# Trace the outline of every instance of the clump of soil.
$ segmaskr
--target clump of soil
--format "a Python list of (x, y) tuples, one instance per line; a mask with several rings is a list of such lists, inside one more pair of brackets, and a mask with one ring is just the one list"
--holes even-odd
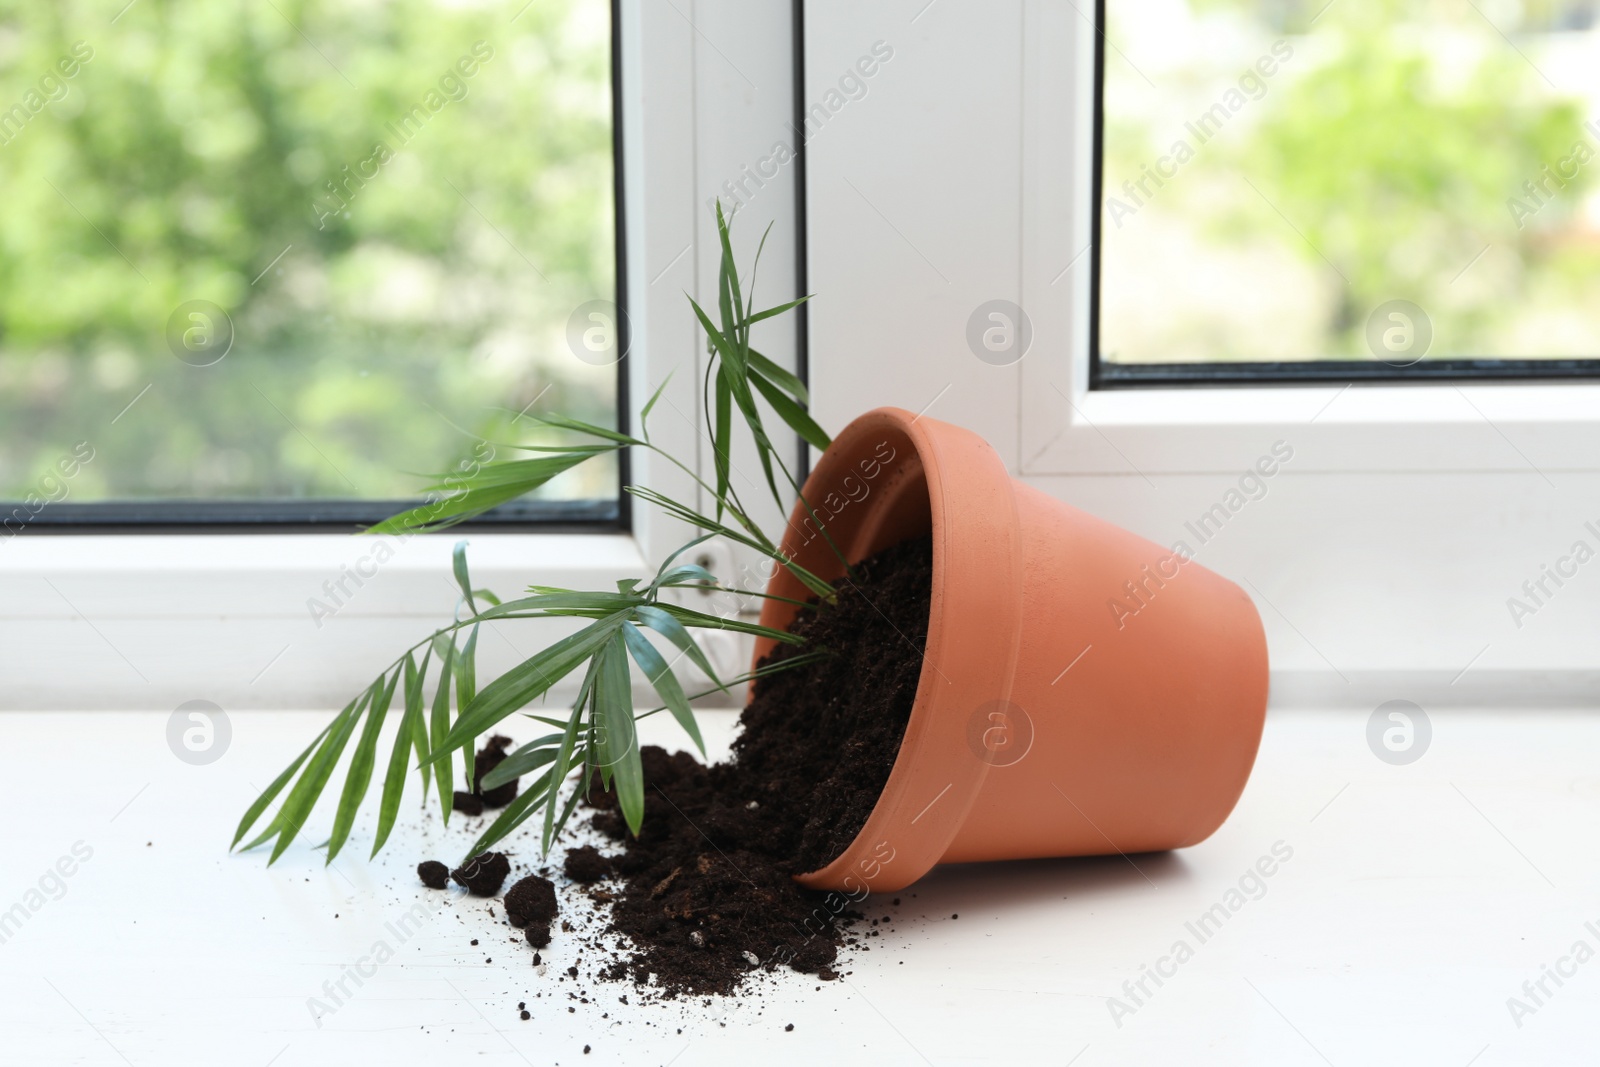
[(550, 942), (550, 925), (557, 914), (558, 908), (554, 885), (547, 879), (538, 875), (529, 875), (516, 883), (503, 899), (508, 921), (515, 927), (524, 928), (528, 943), (536, 949), (546, 947)]
[(611, 810), (603, 810), (595, 813), (591, 818), (591, 825), (598, 831), (607, 837), (618, 842), (624, 841), (629, 836), (625, 821), (619, 811)]
[(856, 567), (854, 577), (837, 581), (838, 604), (800, 613), (791, 631), (809, 642), (807, 646), (780, 645), (765, 662), (778, 662), (811, 649), (828, 649), (831, 656), (761, 679), (744, 713), (732, 761), (705, 767), (686, 753), (669, 754), (653, 746), (641, 750), (647, 787), (645, 820), (638, 839), (625, 835), (614, 792), (591, 790), (595, 828), (624, 845), (611, 864), (623, 887), (612, 898), (612, 925), (630, 939), (634, 952), (610, 965), (605, 976), (647, 982), (653, 973), (663, 995), (728, 993), (752, 970), (786, 965), (830, 981), (843, 927), (857, 918), (843, 897), (803, 889), (790, 876), (823, 867), (848, 845), (866, 821), (892, 769), (915, 696), (928, 627), (932, 544), (925, 536), (887, 549)]
[(449, 868), (441, 862), (435, 861), (424, 861), (418, 865), (417, 872), (420, 879), (426, 887), (441, 890), (447, 888), (450, 875)]
[(496, 895), (510, 871), (509, 859), (501, 852), (487, 852), (474, 857), (463, 866), (452, 872), (452, 876), (456, 882), (466, 888), (472, 895), (488, 897)]
[(607, 877), (611, 872), (611, 861), (592, 846), (584, 846), (568, 850), (564, 859), (563, 872), (569, 879), (580, 884), (591, 884)]
[(452, 810), (471, 816), (481, 815), (485, 809), (499, 809), (505, 807), (517, 796), (519, 784), (517, 778), (489, 790), (483, 790), (481, 784), (485, 775), (506, 759), (512, 742), (510, 738), (500, 735), (490, 737), (481, 750), (474, 756), (474, 782), (472, 791), (455, 791), (452, 800)]
[(530, 921), (551, 922), (559, 911), (553, 883), (540, 875), (529, 875), (516, 883), (507, 893), (504, 899), (505, 914), (513, 926), (520, 928)]
[(518, 794), (518, 780), (514, 779), (490, 790), (481, 789), (481, 783), (485, 775), (506, 759), (509, 754), (507, 750), (512, 743), (510, 738), (498, 734), (490, 737), (483, 748), (474, 757), (474, 795), (480, 798), (485, 808), (497, 810), (508, 805)]

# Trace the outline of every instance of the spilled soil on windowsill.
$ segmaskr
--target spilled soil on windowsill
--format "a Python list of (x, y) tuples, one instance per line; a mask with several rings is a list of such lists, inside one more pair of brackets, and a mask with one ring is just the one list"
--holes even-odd
[(596, 789), (585, 798), (591, 823), (609, 847), (569, 849), (564, 873), (609, 912), (609, 928), (623, 937), (601, 960), (600, 978), (640, 985), (661, 997), (732, 993), (754, 972), (791, 968), (829, 981), (838, 977), (839, 955), (859, 917), (843, 896), (804, 889), (791, 876), (827, 866), (859, 833), (889, 777), (915, 700), (929, 620), (932, 545), (924, 536), (889, 548), (854, 567), (852, 577), (836, 581), (837, 603), (800, 612), (791, 630), (807, 643), (778, 646), (763, 663), (773, 663), (820, 648), (831, 654), (755, 681), (730, 761), (705, 766), (689, 754), (648, 746), (641, 751), (646, 787), (645, 821), (638, 839), (628, 835), (613, 793)]

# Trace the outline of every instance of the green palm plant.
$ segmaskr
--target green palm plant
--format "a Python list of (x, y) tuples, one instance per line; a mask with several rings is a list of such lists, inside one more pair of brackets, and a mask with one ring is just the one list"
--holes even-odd
[[(478, 783), (486, 790), (538, 773), (467, 850), (467, 858), (482, 852), (535, 817), (542, 818), (542, 849), (548, 848), (594, 780), (615, 791), (627, 825), (636, 834), (643, 822), (645, 781), (636, 736), (636, 721), (666, 710), (705, 754), (691, 701), (778, 667), (720, 680), (693, 634), (696, 629), (730, 630), (797, 644), (789, 633), (681, 607), (662, 594), (691, 586), (766, 598), (765, 592), (725, 587), (704, 566), (677, 562), (686, 551), (714, 536), (750, 547), (786, 569), (824, 603), (834, 600), (833, 586), (787, 557), (745, 508), (729, 481), (734, 409), (749, 430), (770, 491), (782, 512), (786, 493), (805, 499), (768, 433), (757, 396), (784, 425), (821, 450), (831, 441), (808, 414), (809, 397), (803, 383), (750, 346), (750, 326), (790, 311), (806, 297), (757, 312), (741, 291), (726, 220), (719, 205), (716, 218), (721, 249), (717, 321), (689, 300), (708, 338), (707, 429), (716, 456), (714, 485), (649, 439), (648, 419), (667, 382), (641, 408), (638, 437), (555, 414), (537, 420), (574, 438), (571, 444), (509, 447), (530, 455), (439, 478), (428, 501), (387, 519), (367, 532), (399, 534), (442, 530), (525, 494), (586, 460), (630, 447), (652, 451), (688, 474), (717, 503), (712, 516), (643, 485), (627, 490), (701, 532), (671, 553), (651, 577), (620, 577), (614, 590), (585, 591), (536, 586), (512, 601), (473, 587), (464, 542), (456, 544), (452, 567), (461, 595), (456, 618), (402, 652), (313, 738), (308, 747), (249, 805), (231, 843), (237, 849), (279, 795), (285, 799), (244, 850), (273, 842), (269, 865), (297, 838), (353, 737), (355, 741), (326, 849), (329, 864), (343, 849), (373, 777), (382, 727), (399, 692), (402, 715), (383, 777), (372, 856), (382, 849), (394, 825), (407, 773), (414, 765), (426, 800), (431, 781), (447, 821), (452, 807), (454, 753), (461, 751), (464, 784), (472, 788), (476, 739), (547, 693), (557, 682), (581, 670), (579, 693), (564, 719), (527, 713), (551, 731), (515, 750)], [(479, 688), (476, 661), (478, 634), (483, 623), (540, 618), (586, 619), (586, 623)], [(712, 681), (714, 688), (688, 695), (672, 667), (685, 657)], [(633, 704), (632, 667), (648, 680), (662, 704), (639, 712)], [(645, 634), (651, 630), (679, 651), (670, 663)], [(784, 659), (781, 669), (808, 663), (825, 649)], [(428, 673), (437, 661), (431, 706), (425, 695)]]

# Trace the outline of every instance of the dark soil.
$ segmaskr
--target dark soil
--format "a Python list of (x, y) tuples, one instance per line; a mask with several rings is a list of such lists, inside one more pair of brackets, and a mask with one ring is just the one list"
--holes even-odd
[(611, 900), (612, 926), (630, 939), (634, 952), (610, 965), (605, 976), (646, 982), (653, 973), (663, 995), (729, 993), (753, 970), (786, 965), (830, 981), (844, 927), (857, 918), (843, 896), (804, 890), (790, 876), (823, 867), (851, 842), (865, 822), (891, 771), (916, 693), (928, 623), (932, 548), (926, 536), (893, 547), (857, 566), (854, 581), (839, 580), (837, 605), (802, 613), (792, 628), (808, 645), (779, 647), (767, 660), (775, 663), (813, 647), (831, 650), (830, 657), (761, 679), (744, 714), (732, 761), (705, 767), (685, 752), (671, 755), (653, 746), (641, 750), (647, 787), (645, 820), (639, 839), (626, 836), (612, 792), (591, 791), (594, 827), (623, 845), (610, 866), (623, 883)]
[(508, 755), (507, 750), (512, 743), (511, 739), (500, 735), (493, 735), (476, 755), (474, 762), (474, 795), (480, 798), (485, 808), (500, 809), (509, 804), (518, 795), (518, 780), (514, 779), (502, 785), (486, 791), (480, 788), (483, 777), (501, 763)]
[(435, 861), (424, 861), (418, 865), (417, 870), (419, 878), (426, 887), (441, 890), (447, 888), (450, 874), (449, 868), (441, 862)]
[(563, 872), (569, 879), (580, 884), (591, 884), (607, 877), (611, 873), (612, 861), (603, 855), (593, 845), (570, 849), (566, 854), (563, 866)]
[(554, 884), (547, 879), (538, 875), (529, 875), (516, 883), (505, 895), (504, 906), (508, 921), (515, 927), (521, 928), (533, 921), (549, 923), (556, 917), (558, 907)]
[(498, 734), (490, 737), (481, 750), (476, 753), (474, 760), (474, 782), (472, 791), (455, 791), (452, 800), (452, 810), (471, 816), (481, 815), (487, 809), (501, 809), (517, 797), (519, 783), (516, 779), (486, 791), (481, 788), (483, 777), (507, 758), (508, 750), (512, 743), (510, 738)]
[(790, 631), (808, 639), (809, 646), (779, 646), (766, 662), (777, 662), (816, 646), (835, 651), (828, 659), (761, 679), (741, 719), (741, 734), (733, 746), (739, 778), (760, 790), (760, 803), (786, 809), (785, 819), (803, 821), (793, 853), (797, 871), (819, 870), (850, 845), (865, 823), (893, 768), (917, 692), (928, 628), (932, 563), (931, 537), (922, 537), (891, 547), (858, 566), (856, 581), (839, 580), (839, 603), (833, 611), (802, 613)]
[(625, 840), (628, 836), (626, 824), (619, 811), (613, 810), (602, 810), (595, 813), (591, 819), (591, 825), (597, 830), (614, 841), (620, 842)]
[(509, 859), (501, 852), (487, 852), (474, 857), (463, 866), (452, 872), (452, 876), (457, 883), (468, 889), (471, 894), (485, 897), (497, 895), (510, 870)]

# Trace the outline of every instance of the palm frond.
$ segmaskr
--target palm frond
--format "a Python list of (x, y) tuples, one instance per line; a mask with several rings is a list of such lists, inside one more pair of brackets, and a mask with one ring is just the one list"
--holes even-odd
[(364, 726), (346, 775), (345, 783), (336, 811), (334, 826), (327, 847), (326, 864), (332, 864), (347, 840), (359, 807), (368, 789), (375, 762), (377, 741), (402, 672), (397, 667), (393, 675), (369, 701)]
[[(328, 864), (347, 846), (377, 766), (379, 741), (397, 691), (403, 705), (385, 763), (372, 856), (382, 849), (392, 833), (411, 766), (420, 776), (424, 803), (432, 785), (447, 821), (453, 804), (455, 752), (461, 752), (463, 785), (488, 790), (532, 774), (538, 776), (480, 834), (468, 856), (488, 848), (536, 817), (542, 820), (541, 844), (547, 852), (593, 780), (615, 788), (628, 829), (637, 834), (644, 818), (644, 777), (636, 721), (666, 710), (701, 752), (707, 751), (692, 702), (728, 686), (815, 661), (825, 650), (804, 651), (727, 681), (720, 679), (693, 632), (714, 628), (798, 645), (790, 633), (681, 606), (669, 599), (675, 589), (695, 587), (760, 596), (769, 594), (727, 588), (708, 568), (679, 557), (713, 536), (744, 546), (784, 566), (817, 598), (832, 602), (832, 584), (787, 557), (747, 511), (732, 483), (735, 412), (749, 433), (768, 488), (780, 506), (799, 489), (767, 427), (771, 417), (820, 450), (832, 441), (808, 411), (810, 398), (802, 380), (750, 346), (752, 327), (801, 306), (808, 296), (756, 311), (754, 265), (746, 288), (736, 270), (728, 221), (718, 206), (716, 218), (720, 256), (714, 317), (691, 298), (690, 305), (707, 339), (704, 413), (713, 450), (711, 479), (651, 442), (645, 424), (671, 379), (663, 380), (640, 410), (640, 437), (556, 413), (528, 417), (566, 443), (507, 444), (525, 457), (474, 465), (432, 478), (428, 499), (370, 528), (369, 533), (404, 534), (442, 530), (525, 495), (591, 459), (629, 448), (646, 448), (680, 469), (714, 501), (711, 516), (645, 486), (627, 487), (638, 498), (697, 529), (696, 535), (662, 561), (652, 577), (619, 577), (612, 592), (530, 586), (526, 595), (505, 601), (472, 583), (465, 540), (454, 546), (451, 571), (461, 594), (454, 619), (405, 651), (331, 720), (244, 813), (231, 844), (237, 849), (280, 796), (279, 809), (244, 849), (275, 841), (269, 863), (278, 859), (300, 832), (355, 737), (327, 844)], [(581, 670), (576, 697), (565, 717), (526, 713), (554, 731), (518, 748), (475, 783), (474, 749), (480, 737)], [(479, 677), (478, 644), (483, 626), (552, 618), (576, 619), (582, 624), (487, 682)], [(663, 703), (643, 712), (635, 708), (632, 678), (636, 667)], [(714, 688), (689, 694), (674, 667), (682, 659), (704, 674)], [(429, 666), (439, 660), (429, 704)]]

